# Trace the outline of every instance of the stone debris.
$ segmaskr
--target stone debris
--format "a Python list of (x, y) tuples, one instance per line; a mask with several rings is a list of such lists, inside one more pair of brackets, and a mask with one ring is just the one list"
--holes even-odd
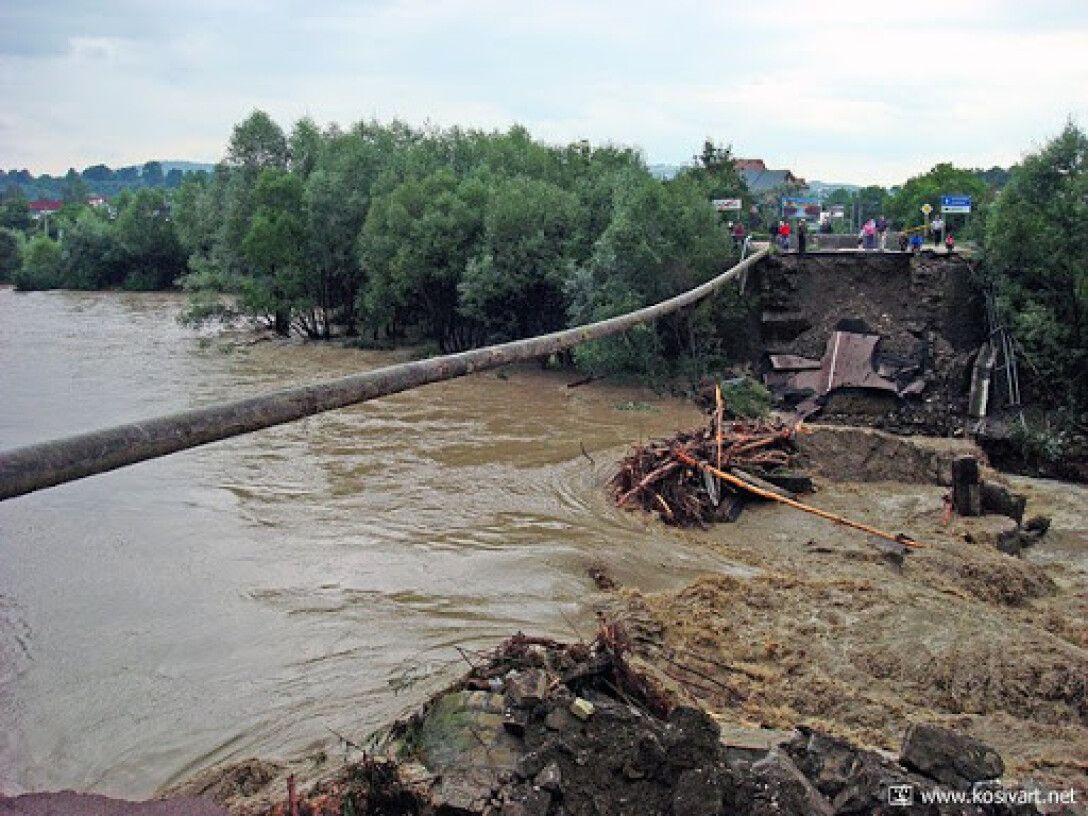
[[(404, 814), (466, 816), (846, 816), (856, 814), (902, 814), (1016, 816), (1039, 813), (1032, 806), (889, 805), (889, 786), (964, 788), (981, 781), (992, 787), (1004, 768), (1000, 756), (979, 741), (936, 725), (916, 724), (905, 737), (901, 761), (810, 729), (777, 731), (721, 720), (666, 691), (649, 675), (633, 669), (626, 632), (617, 624), (604, 623), (592, 644), (568, 644), (516, 635), (493, 651), (476, 655), (479, 661), (459, 683), (436, 696), (407, 719), (393, 725), (374, 753), (367, 753), (300, 796), (296, 807), (301, 816)], [(235, 810), (237, 816), (291, 816), (282, 802), (261, 810)], [(513, 736), (502, 724), (513, 708), (524, 715), (522, 733)], [(493, 677), (504, 677), (505, 695), (487, 690)]]
[(934, 725), (922, 723), (912, 725), (906, 734), (901, 753), (901, 761), (905, 766), (950, 786), (961, 789), (970, 789), (974, 783), (998, 778), (1004, 772), (1004, 764), (1000, 756), (987, 746), (971, 737)]
[(957, 514), (963, 516), (981, 516), (992, 514), (1004, 516), (1013, 521), (1015, 525), (999, 531), (993, 543), (996, 548), (1007, 555), (1018, 557), (1024, 549), (1033, 545), (1046, 533), (1050, 525), (1049, 517), (1036, 516), (1023, 523), (1027, 500), (1024, 494), (1014, 493), (1005, 486), (995, 482), (982, 479), (977, 458), (971, 455), (957, 456), (952, 463), (952, 492), (946, 499)]
[(570, 704), (570, 712), (580, 720), (585, 721), (595, 712), (595, 706), (590, 702), (581, 698), (577, 698)]

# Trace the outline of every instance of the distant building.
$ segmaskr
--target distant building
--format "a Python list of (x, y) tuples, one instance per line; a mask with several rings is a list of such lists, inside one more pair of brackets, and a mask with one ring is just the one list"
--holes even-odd
[(60, 211), (63, 207), (63, 201), (59, 199), (40, 199), (38, 200), (30, 201), (28, 205), (32, 218), (37, 219)]
[(86, 197), (86, 203), (90, 206), (96, 208), (104, 206), (106, 203), (104, 196), (93, 194)]
[(799, 191), (806, 189), (807, 185), (804, 179), (796, 176), (789, 170), (773, 170), (768, 168), (762, 159), (735, 159), (734, 165), (745, 181), (750, 192), (755, 196), (759, 196), (774, 191), (790, 190)]

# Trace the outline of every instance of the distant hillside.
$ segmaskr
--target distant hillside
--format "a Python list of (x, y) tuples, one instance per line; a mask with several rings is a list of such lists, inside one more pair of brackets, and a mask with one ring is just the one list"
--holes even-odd
[(654, 176), (660, 179), (665, 180), (672, 179), (688, 167), (682, 165), (660, 164), (650, 164), (648, 167), (649, 172)]
[(862, 189), (860, 185), (837, 182), (807, 181), (808, 191), (817, 197), (838, 189), (843, 189), (851, 192), (855, 192)]
[(19, 170), (0, 171), (0, 194), (16, 186), (28, 199), (80, 199), (93, 193), (109, 198), (115, 196), (124, 190), (146, 187), (176, 188), (186, 174), (197, 172), (208, 172), (214, 168), (214, 164), (178, 160), (162, 161), (152, 160), (140, 165), (134, 165), (113, 169), (103, 164), (92, 165), (79, 172), (72, 168), (64, 176), (53, 176), (46, 174), (35, 176), (25, 169)]
[(164, 173), (168, 173), (174, 169), (178, 169), (184, 174), (192, 172), (206, 172), (211, 173), (214, 169), (216, 164), (177, 160), (160, 161)]

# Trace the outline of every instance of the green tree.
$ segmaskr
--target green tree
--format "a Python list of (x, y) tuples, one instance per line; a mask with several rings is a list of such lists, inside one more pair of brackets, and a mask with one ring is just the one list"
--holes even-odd
[(6, 227), (0, 227), (0, 282), (6, 282), (11, 280), (13, 275), (22, 266), (22, 237), (20, 233)]
[(359, 243), (359, 258), (368, 273), (365, 289), (360, 293), (360, 310), (372, 333), (382, 330), (391, 335), (410, 325), (418, 325), (425, 336), (436, 341), (444, 351), (470, 346), (475, 338), (473, 322), (458, 310), (459, 287), (482, 230), (483, 213), (488, 196), (487, 181), (472, 178), (460, 184), (452, 171), (444, 168), (422, 178), (410, 178), (373, 200)]
[(1029, 362), (1022, 370), (1038, 373), (1036, 396), (1044, 400), (1059, 395), (1070, 405), (1083, 410), (1088, 401), (1088, 249), (1082, 237), (1088, 234), (1088, 135), (1070, 122), (1056, 138), (1014, 168), (1008, 184), (996, 199), (986, 224), (985, 262), (1003, 313)]
[(0, 227), (24, 231), (30, 228), (33, 222), (30, 213), (28, 199), (20, 186), (13, 184), (6, 189), (0, 201)]
[(315, 300), (305, 278), (305, 247), (306, 243), (303, 183), (299, 177), (281, 169), (269, 166), (260, 172), (254, 193), (256, 208), (247, 233), (242, 242), (242, 251), (256, 272), (243, 283), (242, 292), (245, 307), (250, 313), (271, 315), (275, 330), (286, 337), (290, 332), (292, 321), (307, 335), (318, 336), (319, 331), (313, 311)]
[[(906, 182), (888, 204), (889, 214), (894, 224), (901, 227), (915, 226), (924, 223), (921, 206), (927, 203), (938, 213), (942, 196), (951, 195), (962, 196), (971, 195), (976, 212), (972, 214), (971, 221), (977, 221), (981, 217), (977, 211), (984, 209), (990, 197), (990, 187), (972, 171), (956, 167), (949, 163), (936, 164), (928, 173), (913, 177)], [(955, 216), (949, 218), (949, 226), (955, 229), (959, 237), (969, 237), (963, 229), (965, 216)]]
[(152, 187), (162, 187), (164, 184), (164, 175), (161, 163), (157, 161), (148, 161), (143, 165), (140, 176), (142, 182), (145, 186)]
[(320, 130), (311, 118), (305, 117), (297, 122), (292, 130), (288, 143), (288, 152), (291, 170), (303, 178), (307, 178), (317, 165), (323, 146), (323, 138)]
[(83, 210), (66, 232), (62, 250), (62, 274), (65, 287), (77, 289), (98, 289), (118, 286), (123, 283), (128, 263), (126, 255), (114, 234), (114, 230), (109, 222), (88, 208)]
[(347, 133), (332, 133), (318, 145), (305, 148), (314, 161), (307, 174), (305, 194), (308, 223), (310, 269), (319, 279), (325, 336), (330, 335), (332, 323), (340, 324), (349, 335), (356, 331), (356, 307), (364, 276), (357, 250), (357, 241), (369, 211), (372, 189), (388, 159), (388, 153), (357, 130)]
[(731, 146), (719, 146), (709, 139), (704, 142), (702, 150), (694, 158), (694, 167), (686, 173), (701, 183), (708, 198), (742, 197), (749, 193), (742, 174), (737, 170)]
[[(645, 173), (630, 172), (618, 177), (613, 217), (586, 265), (576, 270), (567, 283), (571, 323), (579, 324), (607, 318), (663, 300), (711, 277), (731, 255), (731, 239), (706, 200), (698, 181), (683, 176), (662, 184)], [(705, 312), (696, 311), (660, 320), (657, 324), (576, 348), (575, 358), (580, 366), (593, 373), (618, 375), (649, 382), (659, 382), (672, 372), (678, 360), (690, 360), (693, 375), (704, 361), (699, 356), (712, 347), (713, 322)]]
[(174, 229), (165, 192), (154, 188), (141, 188), (121, 202), (113, 233), (123, 255), (124, 278), (122, 283), (126, 288), (151, 290), (170, 288), (186, 270), (186, 259)]
[(28, 241), (24, 249), (21, 268), (12, 276), (16, 288), (24, 291), (61, 288), (64, 284), (62, 270), (62, 254), (59, 244), (45, 235), (37, 234)]
[(109, 167), (103, 164), (97, 164), (86, 168), (82, 171), (82, 177), (85, 181), (93, 184), (103, 182), (108, 182), (114, 180), (114, 173)]
[(233, 166), (238, 166), (258, 171), (267, 167), (286, 168), (288, 161), (288, 147), (286, 138), (282, 130), (264, 111), (256, 110), (248, 117), (234, 128), (227, 152), (227, 163)]
[(61, 196), (66, 206), (71, 205), (83, 205), (86, 201), (88, 193), (88, 187), (79, 174), (72, 167), (65, 176), (61, 190)]
[(478, 251), (466, 266), (464, 279), (459, 286), (461, 313), (481, 326), (489, 341), (507, 340), (551, 331), (564, 326), (566, 307), (564, 285), (583, 214), (577, 196), (549, 182), (530, 178), (517, 177), (498, 181), (493, 185), (484, 211), (483, 230)]

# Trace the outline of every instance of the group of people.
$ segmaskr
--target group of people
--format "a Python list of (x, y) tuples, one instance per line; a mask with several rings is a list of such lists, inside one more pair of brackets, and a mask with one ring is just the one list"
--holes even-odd
[(858, 236), (858, 246), (866, 250), (875, 250), (879, 247), (879, 251), (885, 251), (889, 225), (886, 217), (882, 214), (876, 219), (870, 218), (864, 223)]
[[(890, 225), (886, 217), (882, 214), (877, 218), (870, 218), (862, 226), (858, 235), (857, 243), (860, 249), (885, 251)], [(806, 219), (798, 219), (795, 231), (788, 220), (780, 220), (776, 227), (772, 227), (772, 238), (784, 252), (790, 249), (792, 236), (796, 233), (797, 251), (805, 254), (807, 246), (808, 226)], [(955, 248), (955, 238), (951, 231), (946, 231), (945, 221), (938, 214), (929, 225), (935, 248), (943, 242), (948, 252), (953, 252)], [(899, 251), (919, 251), (923, 243), (922, 234), (902, 232), (899, 236)], [(747, 231), (742, 221), (729, 224), (734, 244), (739, 248), (747, 238)], [(830, 222), (820, 224), (820, 232), (831, 232)]]
[[(783, 251), (787, 251), (790, 246), (792, 231), (789, 221), (785, 220), (780, 220), (777, 228), (776, 235), (779, 246)], [(807, 237), (808, 227), (805, 219), (799, 219), (797, 223), (797, 238), (798, 252), (802, 254), (806, 252)]]

